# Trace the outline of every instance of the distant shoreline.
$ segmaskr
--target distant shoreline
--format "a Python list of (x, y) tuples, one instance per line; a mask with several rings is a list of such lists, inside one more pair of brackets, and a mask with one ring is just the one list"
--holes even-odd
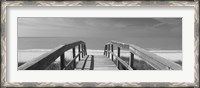
[[(147, 50), (147, 51), (155, 53), (159, 53), (172, 52), (177, 53), (175, 52), (179, 53), (182, 53), (182, 50)], [(35, 52), (33, 51), (37, 52), (42, 51), (40, 52), (45, 51), (43, 52), (47, 51), (45, 52), (53, 50), (51, 49), (18, 49), (19, 52), (25, 52), (25, 51), (29, 52), (27, 51), (31, 52), (29, 51)], [(99, 50), (91, 49), (87, 49), (87, 51), (93, 51), (98, 52), (102, 52), (105, 50)], [(127, 50), (121, 50), (121, 52), (130, 52)], [(116, 50), (115, 49), (115, 51), (116, 51)]]

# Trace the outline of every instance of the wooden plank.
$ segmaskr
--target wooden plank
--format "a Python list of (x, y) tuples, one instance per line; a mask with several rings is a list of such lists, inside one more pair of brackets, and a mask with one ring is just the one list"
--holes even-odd
[[(108, 51), (110, 51), (110, 44), (108, 44)], [(108, 58), (110, 58), (110, 52), (108, 52)]]
[(106, 45), (106, 48), (105, 53), (106, 51), (106, 56), (108, 56), (108, 51), (107, 53), (108, 47), (107, 43)]
[(94, 56), (92, 54), (91, 59), (90, 71), (91, 70), (95, 69), (94, 68)]
[(132, 53), (130, 53), (129, 64), (130, 67), (135, 68), (133, 67), (134, 59), (134, 54)]
[(84, 56), (84, 51), (83, 44), (81, 44), (81, 51), (83, 52), (82, 55), (82, 59)]
[(82, 70), (84, 70), (87, 60), (90, 56), (88, 54), (87, 56), (82, 67)]
[(117, 66), (112, 64), (108, 64), (104, 63), (106, 64), (95, 64), (94, 67), (107, 66)]
[[(111, 52), (113, 52), (113, 44), (111, 44)], [(113, 61), (113, 55), (112, 53), (111, 58)]]
[[(76, 55), (75, 48), (76, 47), (72, 48), (72, 51), (73, 57), (74, 59)], [(76, 67), (76, 59), (72, 61), (75, 62), (73, 64), (75, 69)]]
[(77, 68), (74, 70), (93, 70), (94, 66), (94, 59), (92, 55), (88, 55), (88, 57), (83, 60), (79, 61), (77, 65)]
[(84, 66), (83, 70), (89, 70), (90, 69), (91, 61), (91, 56), (90, 54), (86, 61)]
[(92, 60), (87, 60), (85, 65), (84, 70), (86, 69), (90, 69), (91, 61)]
[[(85, 70), (91, 70), (91, 64), (92, 66), (93, 64), (93, 71), (94, 70), (118, 70), (117, 66), (115, 65), (113, 61), (105, 56), (101, 55), (95, 55), (92, 57), (93, 56), (88, 57), (86, 63), (85, 61), (85, 66), (84, 63), (84, 61), (82, 60), (78, 62), (77, 67), (75, 70), (82, 70), (79, 68), (84, 65), (84, 71)], [(92, 59), (93, 61), (94, 59), (94, 61), (92, 65)]]
[[(81, 45), (78, 45), (78, 53), (82, 52), (80, 51)], [(81, 58), (80, 53), (78, 56), (79, 56), (79, 61)]]
[(105, 45), (104, 50), (104, 55), (106, 55), (106, 51), (105, 50), (107, 49), (107, 45)]
[(94, 67), (94, 70), (118, 70), (116, 67), (116, 66), (112, 67)]
[(85, 49), (85, 55), (87, 55), (87, 51), (86, 44), (84, 44), (84, 49), (85, 47), (84, 51)]
[(82, 66), (84, 65), (84, 61), (79, 61), (75, 69), (76, 70), (82, 70)]
[(105, 56), (101, 55), (94, 55), (94, 70), (118, 70), (117, 66), (115, 65), (113, 61)]
[(87, 56), (83, 57), (77, 64), (75, 70), (82, 70), (83, 67), (85, 63), (85, 60), (89, 57)]
[(65, 57), (64, 52), (60, 57), (60, 66), (61, 70), (63, 70), (65, 66)]
[[(120, 47), (118, 47), (117, 50), (117, 56), (120, 57), (120, 52), (121, 54), (120, 50)], [(117, 60), (117, 66), (120, 70), (120, 63), (118, 59)]]
[(118, 55), (116, 56), (120, 57), (120, 47), (118, 47)]

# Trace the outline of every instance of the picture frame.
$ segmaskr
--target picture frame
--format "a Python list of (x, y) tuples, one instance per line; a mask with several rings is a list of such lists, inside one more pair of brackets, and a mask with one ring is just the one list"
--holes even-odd
[[(1, 4), (1, 59), (1, 86), (2, 88), (11, 87), (59, 87), (57, 86), (66, 87), (192, 87), (199, 87), (199, 1), (2, 1)], [(106, 6), (110, 7), (111, 6), (115, 7), (124, 6), (137, 6), (135, 7), (144, 6), (160, 6), (173, 7), (180, 6), (178, 7), (187, 6), (194, 6), (195, 16), (194, 21), (194, 33), (195, 37), (194, 44), (195, 49), (194, 52), (195, 56), (194, 72), (195, 70), (194, 77), (194, 83), (182, 82), (8, 82), (7, 79), (7, 75), (10, 73), (7, 73), (7, 46), (7, 42), (8, 40), (6, 35), (7, 15), (7, 9), (10, 5), (12, 7), (25, 6), (37, 6), (35, 7), (44, 6), (52, 7), (57, 6), (84, 6), (88, 7), (95, 6)]]

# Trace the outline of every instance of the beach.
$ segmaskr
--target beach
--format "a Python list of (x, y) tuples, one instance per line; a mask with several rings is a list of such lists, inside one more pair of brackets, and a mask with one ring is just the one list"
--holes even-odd
[[(47, 52), (51, 51), (51, 49), (25, 49), (23, 50), (18, 50), (18, 62), (26, 62), (38, 57), (43, 54)], [(149, 50), (149, 52), (151, 52), (166, 59), (173, 61), (182, 61), (183, 57), (182, 55), (182, 51), (180, 50)], [(101, 50), (96, 50), (88, 49), (87, 52), (88, 55), (103, 55), (103, 52), (105, 51)], [(72, 60), (72, 50), (68, 50), (70, 51), (65, 52), (65, 58), (70, 60), (71, 58)], [(129, 57), (130, 54), (129, 51), (121, 51), (121, 56), (128, 57)], [(140, 58), (136, 56), (135, 55), (135, 59), (137, 59), (141, 60), (141, 58)], [(113, 51), (115, 52), (116, 55), (117, 53), (117, 51)], [(59, 61), (59, 57), (58, 59), (55, 61)], [(78, 52), (78, 50), (75, 51)]]

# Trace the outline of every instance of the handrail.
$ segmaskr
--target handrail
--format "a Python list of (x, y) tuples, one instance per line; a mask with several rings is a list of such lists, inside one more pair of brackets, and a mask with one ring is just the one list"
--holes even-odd
[[(83, 56), (87, 54), (87, 52), (85, 42), (81, 41), (78, 41), (76, 42), (64, 45), (62, 45), (46, 53), (45, 53), (38, 57), (32, 60), (27, 62), (19, 67), (18, 66), (18, 70), (41, 70), (45, 69), (60, 56), (60, 60), (61, 70), (62, 70), (66, 67), (65, 64), (65, 54), (64, 56), (65, 51), (67, 51), (71, 49), (72, 49), (73, 53), (73, 55), (74, 66), (76, 65), (76, 60), (75, 61), (74, 59), (76, 59), (77, 58), (78, 56), (80, 61), (81, 56), (80, 54), (82, 53), (82, 59), (83, 57)], [(78, 55), (75, 56), (75, 47), (78, 46), (79, 51)]]
[(119, 64), (121, 63), (121, 65), (125, 67), (127, 71), (128, 70), (132, 70), (134, 69), (130, 66), (128, 64), (115, 54), (114, 53), (114, 52), (106, 50), (106, 52), (108, 52), (115, 56), (119, 62), (118, 61), (117, 66), (120, 70), (121, 68)]
[[(106, 51), (105, 49), (104, 54), (108, 56), (107, 54), (108, 54), (109, 49), (106, 49), (110, 46), (116, 45), (118, 48), (118, 57), (120, 57), (120, 48), (126, 49), (130, 51), (129, 67), (130, 65), (133, 69), (133, 65), (134, 55), (140, 56), (139, 57), (141, 58), (155, 69), (158, 70), (165, 70), (169, 69), (176, 70), (181, 70), (182, 68), (182, 67), (175, 63), (159, 56), (153, 53), (149, 52), (148, 51), (133, 44), (124, 43), (115, 41), (111, 41), (111, 43), (110, 43), (106, 45), (105, 46)], [(114, 54), (113, 52), (112, 55)]]
[[(132, 69), (134, 68), (129, 65), (124, 61), (120, 58), (120, 52), (119, 54), (120, 51), (118, 47), (118, 55), (115, 54), (113, 50), (113, 43), (112, 45), (109, 43), (108, 42), (105, 46), (104, 51), (104, 55), (108, 56), (110, 58), (111, 57), (112, 59), (113, 61), (113, 56), (115, 56), (117, 60), (117, 66), (119, 70), (134, 70)], [(123, 48), (127, 48), (127, 46), (122, 46)], [(125, 68), (126, 69), (123, 68), (124, 66)], [(110, 57), (110, 53), (111, 55)]]
[(79, 57), (80, 54), (84, 52), (85, 51), (80, 51), (80, 53), (75, 56), (67, 65), (64, 66), (66, 67), (61, 70), (74, 70), (72, 69), (76, 68), (75, 64), (77, 57)]

